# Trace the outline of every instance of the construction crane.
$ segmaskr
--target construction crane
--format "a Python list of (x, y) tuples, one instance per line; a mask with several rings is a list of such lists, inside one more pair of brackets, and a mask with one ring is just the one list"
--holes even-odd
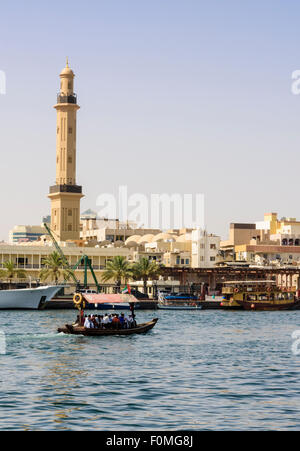
[[(102, 290), (101, 289), (94, 271), (92, 267), (91, 262), (88, 256), (84, 255), (80, 258), (74, 267), (71, 267), (61, 248), (55, 238), (48, 224), (44, 223), (44, 226), (54, 245), (57, 251), (61, 257), (66, 267), (70, 270), (70, 274), (74, 281), (77, 287), (77, 291), (80, 286), (80, 282), (76, 278), (74, 272), (80, 265), (84, 264), (84, 289), (88, 289), (88, 280), (87, 282), (88, 274), (88, 268), (92, 275), (94, 281), (96, 285), (98, 293)], [(63, 281), (66, 282), (66, 279)]]

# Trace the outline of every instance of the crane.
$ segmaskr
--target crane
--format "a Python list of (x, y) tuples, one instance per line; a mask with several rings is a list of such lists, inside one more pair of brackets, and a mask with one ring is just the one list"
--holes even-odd
[(61, 257), (65, 265), (70, 271), (71, 276), (73, 279), (77, 287), (80, 287), (80, 282), (76, 278), (74, 272), (83, 262), (84, 264), (84, 288), (86, 289), (88, 288), (87, 275), (89, 269), (92, 275), (94, 281), (96, 285), (98, 293), (102, 290), (101, 289), (94, 271), (92, 267), (91, 262), (88, 256), (84, 255), (80, 258), (74, 267), (71, 267), (61, 248), (58, 243), (53, 234), (48, 224), (44, 223), (44, 226), (54, 245), (57, 251)]

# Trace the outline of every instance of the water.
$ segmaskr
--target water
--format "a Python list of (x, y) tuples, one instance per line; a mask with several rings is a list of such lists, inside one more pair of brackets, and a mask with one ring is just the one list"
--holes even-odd
[(94, 338), (67, 336), (56, 333), (56, 328), (74, 319), (75, 311), (52, 311), (48, 312), (0, 312), (0, 329), (6, 333), (6, 355), (0, 355), (0, 430), (7, 430), (179, 430), (216, 430), (265, 429), (300, 430), (300, 357), (292, 354), (292, 332), (300, 328), (300, 312), (232, 312), (214, 311), (192, 312), (138, 312), (139, 321), (150, 320), (153, 316), (159, 316), (160, 320), (156, 328), (145, 336)]

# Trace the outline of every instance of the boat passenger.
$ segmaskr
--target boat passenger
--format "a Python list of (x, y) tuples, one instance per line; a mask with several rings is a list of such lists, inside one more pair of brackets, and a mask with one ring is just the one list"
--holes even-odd
[(123, 312), (119, 318), (120, 324), (120, 325), (122, 329), (125, 328), (125, 316)]
[(90, 324), (90, 320), (89, 317), (85, 316), (84, 328), (88, 328), (87, 329), (91, 328)]
[(104, 314), (106, 315), (102, 316), (101, 323), (102, 323), (102, 327), (106, 329), (108, 328), (109, 324), (109, 318), (108, 314)]
[(112, 320), (113, 329), (118, 329), (121, 327), (120, 318), (119, 320), (119, 315), (116, 314)]

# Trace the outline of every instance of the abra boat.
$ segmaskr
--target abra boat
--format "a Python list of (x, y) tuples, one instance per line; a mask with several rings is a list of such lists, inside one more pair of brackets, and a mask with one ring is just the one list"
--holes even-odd
[[(87, 294), (75, 293), (74, 298), (74, 304), (81, 314), (82, 319), (84, 316), (84, 309), (92, 304), (97, 305), (101, 304), (106, 305), (112, 304), (114, 305), (126, 303), (130, 308), (134, 320), (135, 318), (135, 305), (139, 302), (133, 295), (127, 294)], [(135, 327), (126, 329), (88, 329), (79, 324), (71, 325), (65, 325), (64, 327), (58, 328), (58, 332), (67, 334), (89, 336), (113, 336), (141, 334), (146, 333), (153, 329), (159, 320), (156, 318), (151, 321), (146, 323), (138, 324)]]
[(300, 309), (300, 301), (296, 296), (295, 289), (285, 287), (281, 288), (277, 286), (275, 281), (271, 280), (261, 280), (257, 281), (236, 281), (226, 282), (223, 289), (224, 299), (221, 304), (223, 309), (239, 309), (257, 311), (266, 311), (287, 310)]
[(165, 295), (159, 292), (158, 303), (158, 309), (165, 310), (201, 310), (202, 306), (200, 302), (197, 297), (188, 295), (187, 294), (179, 295), (173, 294), (175, 295)]
[(87, 329), (81, 326), (74, 325), (67, 325), (63, 327), (58, 329), (58, 332), (68, 334), (90, 336), (108, 336), (119, 335), (117, 336), (125, 335), (142, 334), (147, 332), (154, 328), (158, 321), (158, 319), (154, 319), (147, 323), (140, 324), (135, 327), (136, 328), (115, 330), (111, 329)]
[(43, 309), (46, 305), (58, 292), (61, 288), (61, 286), (41, 286), (43, 287), (25, 289), (9, 290), (0, 290), (0, 310), (36, 310)]

